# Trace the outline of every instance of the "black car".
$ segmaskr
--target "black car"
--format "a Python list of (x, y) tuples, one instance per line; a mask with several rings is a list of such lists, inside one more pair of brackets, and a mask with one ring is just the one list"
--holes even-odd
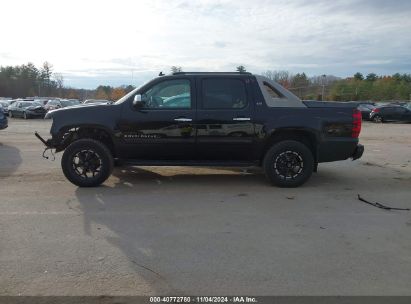
[(285, 187), (295, 187), (304, 183), (317, 169), (318, 163), (361, 158), (364, 149), (358, 139), (361, 128), (361, 114), (354, 104), (325, 102), (304, 102), (280, 85), (265, 77), (248, 73), (212, 73), (181, 72), (159, 77), (131, 92), (113, 104), (92, 104), (55, 110), (48, 113), (45, 118), (54, 118), (50, 132), (53, 137), (46, 141), (36, 132), (37, 137), (49, 148), (64, 152), (61, 161), (63, 172), (69, 181), (79, 186), (88, 187), (99, 185), (109, 177), (115, 163), (144, 166), (176, 165), (181, 166), (259, 166), (263, 168), (268, 179), (272, 184)]
[(361, 113), (363, 121), (364, 120), (370, 120), (370, 115), (373, 109), (376, 107), (370, 104), (360, 104), (357, 108)]
[(411, 122), (411, 106), (392, 106), (386, 105), (388, 106), (381, 106), (377, 107), (371, 111), (370, 116), (370, 120), (371, 120), (378, 123), (391, 121), (406, 122)]
[(7, 128), (8, 126), (8, 122), (7, 118), (3, 112), (4, 111), (0, 111), (0, 130), (3, 129)]
[(46, 113), (45, 107), (40, 104), (40, 103), (33, 101), (26, 101), (22, 100), (24, 101), (17, 101), (8, 107), (9, 117), (21, 117), (25, 119), (36, 117), (38, 117), (43, 118)]

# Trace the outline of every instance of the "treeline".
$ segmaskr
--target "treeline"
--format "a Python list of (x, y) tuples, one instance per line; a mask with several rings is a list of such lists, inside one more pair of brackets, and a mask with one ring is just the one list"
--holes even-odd
[(397, 73), (390, 76), (379, 76), (373, 73), (369, 74), (365, 77), (360, 73), (357, 73), (353, 76), (336, 82), (331, 86), (328, 98), (332, 100), (340, 101), (355, 100), (371, 100), (375, 101), (394, 100), (411, 100), (411, 74), (401, 74)]
[(55, 73), (53, 76), (52, 65), (45, 61), (42, 67), (38, 68), (32, 63), (25, 64), (18, 66), (12, 66), (0, 67), (0, 96), (14, 97), (41, 96), (56, 96), (62, 94), (63, 84), (63, 75)]
[[(263, 74), (267, 77), (281, 84), (302, 99), (343, 101), (368, 100), (380, 101), (387, 100), (411, 100), (411, 74), (378, 75), (371, 73), (365, 76), (359, 73), (344, 79), (331, 75), (308, 76), (304, 73), (298, 73), (294, 74), (288, 71), (280, 70), (267, 70)], [(64, 86), (64, 79), (61, 74), (53, 72), (53, 67), (49, 62), (45, 62), (40, 68), (31, 63), (15, 66), (0, 67), (0, 97), (32, 97), (36, 96), (47, 97), (73, 98), (82, 100), (89, 99), (98, 99), (117, 100), (135, 88), (131, 85), (118, 87), (106, 86), (102, 85), (93, 90), (71, 88)], [(172, 66), (170, 72), (181, 72), (182, 68), (178, 66)], [(242, 64), (235, 69), (240, 72), (246, 72), (246, 68)]]
[(411, 100), (411, 74), (401, 74), (397, 73), (389, 76), (383, 75), (379, 76), (374, 73), (371, 73), (365, 76), (361, 73), (357, 73), (351, 77), (343, 79), (332, 75), (324, 75), (309, 77), (304, 73), (293, 74), (287, 71), (276, 71), (269, 70), (263, 73), (265, 76), (281, 84), (298, 96), (303, 99), (322, 100), (345, 101), (371, 100), (375, 101), (394, 100)]
[(52, 64), (44, 62), (42, 66), (38, 68), (34, 64), (30, 63), (17, 66), (10, 66), (0, 67), (0, 96), (13, 98), (24, 97), (54, 97), (76, 99), (82, 100), (89, 99), (98, 99), (117, 100), (135, 88), (131, 85), (118, 87), (104, 86), (100, 86), (93, 90), (71, 88), (64, 86), (64, 77), (59, 73), (54, 73)]

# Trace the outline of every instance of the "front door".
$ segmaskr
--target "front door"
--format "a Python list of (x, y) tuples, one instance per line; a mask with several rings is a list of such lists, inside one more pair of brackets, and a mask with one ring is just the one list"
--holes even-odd
[(130, 99), (124, 107), (123, 112), (119, 125), (121, 136), (120, 153), (122, 158), (148, 160), (170, 160), (189, 159), (194, 157), (195, 147), (195, 131), (194, 127), (195, 113), (195, 98), (193, 81), (187, 78), (179, 79), (161, 79), (141, 92), (142, 100), (145, 104), (143, 108), (135, 109)]
[(197, 119), (197, 153), (199, 158), (203, 160), (219, 160), (246, 161), (252, 159), (252, 148), (255, 134), (254, 129), (252, 113), (253, 113), (250, 93), (247, 89), (248, 78), (240, 77), (215, 76), (213, 77), (202, 77), (197, 79), (197, 87), (199, 88), (197, 98), (198, 102)]

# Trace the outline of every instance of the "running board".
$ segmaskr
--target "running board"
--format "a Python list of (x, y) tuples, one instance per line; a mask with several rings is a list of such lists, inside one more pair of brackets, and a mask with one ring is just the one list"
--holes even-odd
[(236, 161), (208, 161), (186, 160), (187, 161), (179, 160), (119, 160), (120, 163), (125, 165), (140, 166), (197, 166), (202, 167), (200, 166), (215, 167), (254, 167), (259, 165), (258, 162)]

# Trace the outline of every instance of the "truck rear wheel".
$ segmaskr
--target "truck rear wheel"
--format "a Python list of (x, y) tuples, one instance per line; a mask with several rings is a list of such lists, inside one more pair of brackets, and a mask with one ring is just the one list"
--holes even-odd
[(313, 172), (314, 166), (314, 159), (311, 150), (304, 144), (300, 142), (292, 140), (286, 140), (274, 144), (267, 152), (263, 161), (263, 166), (267, 179), (274, 185), (282, 187), (298, 187), (307, 181)]
[(61, 162), (63, 173), (70, 182), (80, 187), (92, 187), (97, 186), (104, 182), (110, 175), (113, 169), (113, 158), (108, 148), (101, 142), (91, 139), (80, 139), (70, 144), (64, 151)]

